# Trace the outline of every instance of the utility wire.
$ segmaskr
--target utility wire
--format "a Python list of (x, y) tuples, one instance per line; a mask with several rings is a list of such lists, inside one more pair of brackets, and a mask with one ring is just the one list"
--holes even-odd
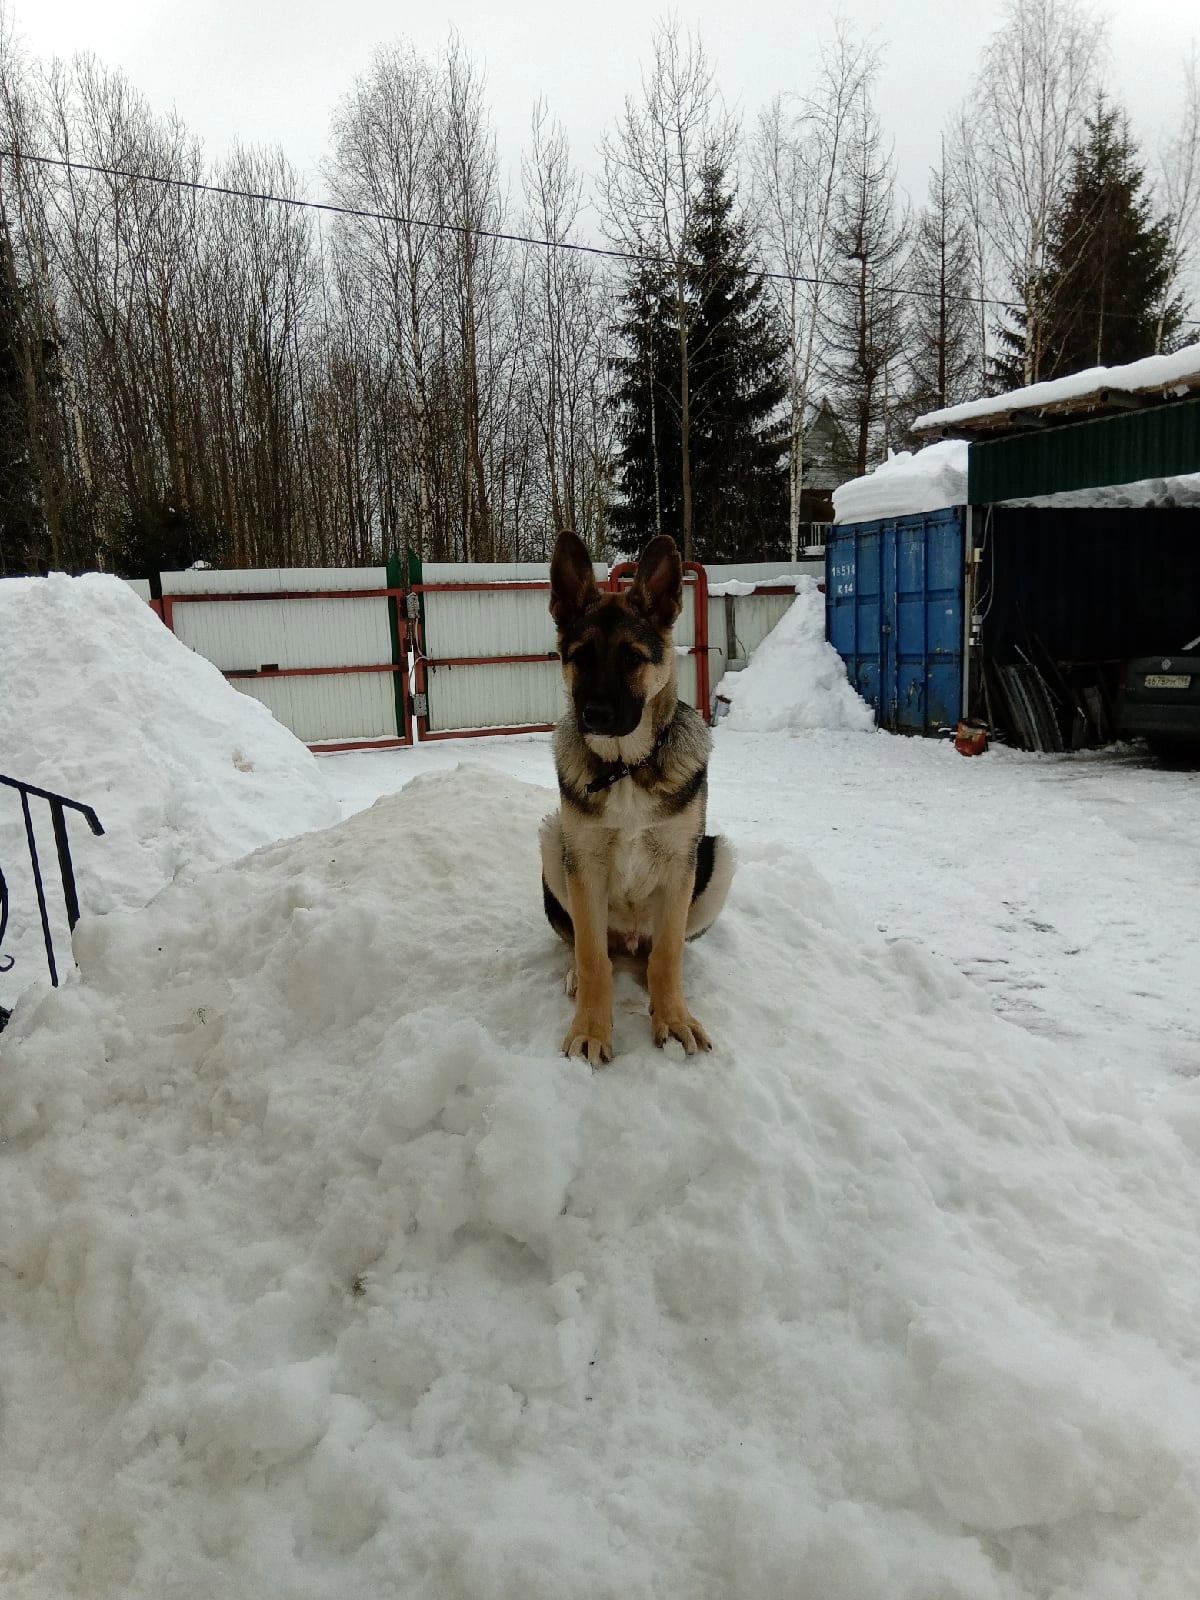
[[(0, 158), (91, 174), (223, 197), (240, 199), (368, 221), (453, 234), (548, 250), (559, 250), (641, 265), (675, 267), (675, 258), (628, 251), (568, 240), (553, 240), (535, 236), (474, 227), (442, 220), (422, 219), (333, 203), (257, 192), (202, 181), (134, 172), (109, 166), (0, 148)], [(836, 278), (782, 272), (753, 266), (754, 274), (766, 280), (810, 287), (846, 288), (854, 286)], [(1023, 302), (988, 296), (946, 296), (947, 302), (1019, 312), (1025, 309)], [(939, 299), (937, 291), (892, 284), (894, 294), (922, 299)], [(1200, 327), (1200, 319), (1183, 318), (1183, 325)], [(1139, 313), (1109, 311), (1106, 315), (1132, 317)]]

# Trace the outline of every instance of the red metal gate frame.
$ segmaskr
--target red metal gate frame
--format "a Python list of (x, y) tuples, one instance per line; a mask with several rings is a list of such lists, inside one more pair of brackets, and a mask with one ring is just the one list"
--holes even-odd
[[(360, 589), (242, 591), (218, 593), (193, 593), (166, 595), (149, 602), (166, 626), (174, 633), (174, 609), (179, 604), (273, 601), (388, 598), (395, 601), (396, 624), (402, 661), (349, 666), (236, 669), (222, 672), (227, 680), (348, 675), (367, 673), (407, 674), (408, 644), (408, 622), (405, 606), (405, 590), (396, 586)], [(411, 746), (414, 742), (411, 699), (405, 681), (401, 696), (404, 736), (310, 743), (307, 747), (315, 754), (374, 749), (391, 749)]]
[[(420, 742), (453, 739), (528, 734), (554, 731), (554, 723), (447, 730), (430, 730), (428, 712), (428, 674), (440, 668), (473, 667), (497, 665), (544, 664), (558, 660), (557, 650), (545, 653), (478, 657), (429, 657), (425, 651), (423, 613), (418, 619), (414, 639), (414, 666), (415, 692), (427, 709), (415, 717)], [(437, 582), (412, 585), (408, 592), (417, 595), (442, 592), (550, 591), (549, 580), (459, 583)]]
[[(434, 658), (425, 654), (423, 618), (417, 628), (414, 661), (415, 692), (428, 708), (428, 674), (440, 668), (500, 665), (542, 664), (559, 659), (556, 651), (539, 654), (475, 657)], [(687, 651), (697, 657), (697, 695), (704, 720), (711, 721), (708, 628), (708, 596), (707, 575), (701, 563), (684, 562), (684, 572), (694, 577), (695, 605), (695, 642)], [(415, 717), (419, 741), (528, 734), (554, 731), (554, 723), (435, 731), (429, 729), (428, 709)], [(411, 586), (409, 592), (418, 595), (435, 592), (550, 591), (549, 580), (464, 583), (439, 582)], [(626, 562), (612, 568), (604, 586), (609, 592), (618, 593), (624, 580), (631, 579), (638, 563)]]

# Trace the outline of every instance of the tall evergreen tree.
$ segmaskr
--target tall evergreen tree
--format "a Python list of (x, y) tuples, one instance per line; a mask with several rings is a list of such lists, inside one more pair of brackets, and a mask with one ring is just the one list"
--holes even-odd
[(610, 514), (614, 547), (631, 554), (654, 533), (667, 532), (680, 539), (682, 524), (681, 448), (678, 393), (679, 344), (675, 318), (674, 289), (668, 270), (655, 262), (639, 262), (631, 268), (620, 298), (614, 332), (618, 352), (614, 357), (614, 403), (618, 410), (618, 440), (616, 472), (620, 495)]
[[(1053, 215), (1045, 272), (1036, 291), (1045, 315), (1039, 379), (1049, 379), (1091, 367), (1123, 364), (1172, 347), (1186, 312), (1182, 298), (1169, 294), (1172, 271), (1170, 218), (1157, 217), (1125, 113), (1101, 98), (1086, 122), (1086, 136), (1073, 152), (1069, 181)], [(996, 364), (997, 376), (1008, 386), (1019, 386), (1025, 362), (1026, 317), (1018, 312), (1000, 334), (1001, 351)]]
[(788, 393), (787, 339), (776, 303), (767, 295), (763, 277), (751, 270), (746, 224), (734, 215), (734, 201), (720, 167), (708, 166), (702, 175), (691, 243), (690, 297), (694, 307), (692, 330), (696, 389), (695, 470), (695, 533), (697, 557), (702, 560), (747, 559), (768, 548), (773, 556), (786, 536), (788, 496), (786, 465), (787, 425), (782, 409)]
[[(787, 540), (786, 422), (782, 411), (787, 392), (786, 337), (761, 275), (751, 270), (746, 225), (736, 217), (722, 166), (709, 163), (701, 173), (688, 238), (686, 281), (694, 547), (697, 560), (725, 560), (783, 554)], [(682, 480), (678, 341), (675, 335), (674, 287), (657, 267), (638, 264), (625, 287), (618, 333), (625, 350), (616, 363), (620, 434), (618, 467), (621, 501), (612, 514), (618, 538), (631, 547), (654, 531), (682, 535)]]
[(977, 295), (969, 220), (960, 202), (955, 182), (944, 161), (930, 173), (928, 200), (916, 227), (906, 270), (910, 299), (906, 353), (909, 386), (908, 407), (913, 416), (968, 399), (977, 388), (980, 358)]

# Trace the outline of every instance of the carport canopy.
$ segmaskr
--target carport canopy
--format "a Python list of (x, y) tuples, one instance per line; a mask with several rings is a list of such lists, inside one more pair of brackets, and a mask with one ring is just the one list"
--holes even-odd
[(1200, 472), (1200, 342), (1169, 355), (1149, 357), (1121, 367), (1097, 368), (1002, 394), (930, 412), (918, 418), (913, 428), (929, 442), (944, 438), (968, 439), (968, 503), (982, 505)]

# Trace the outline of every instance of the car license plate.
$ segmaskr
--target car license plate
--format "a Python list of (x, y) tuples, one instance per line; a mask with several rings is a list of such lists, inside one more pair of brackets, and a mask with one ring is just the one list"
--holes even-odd
[(1144, 679), (1145, 689), (1187, 690), (1191, 683), (1191, 676), (1179, 674), (1147, 674)]

